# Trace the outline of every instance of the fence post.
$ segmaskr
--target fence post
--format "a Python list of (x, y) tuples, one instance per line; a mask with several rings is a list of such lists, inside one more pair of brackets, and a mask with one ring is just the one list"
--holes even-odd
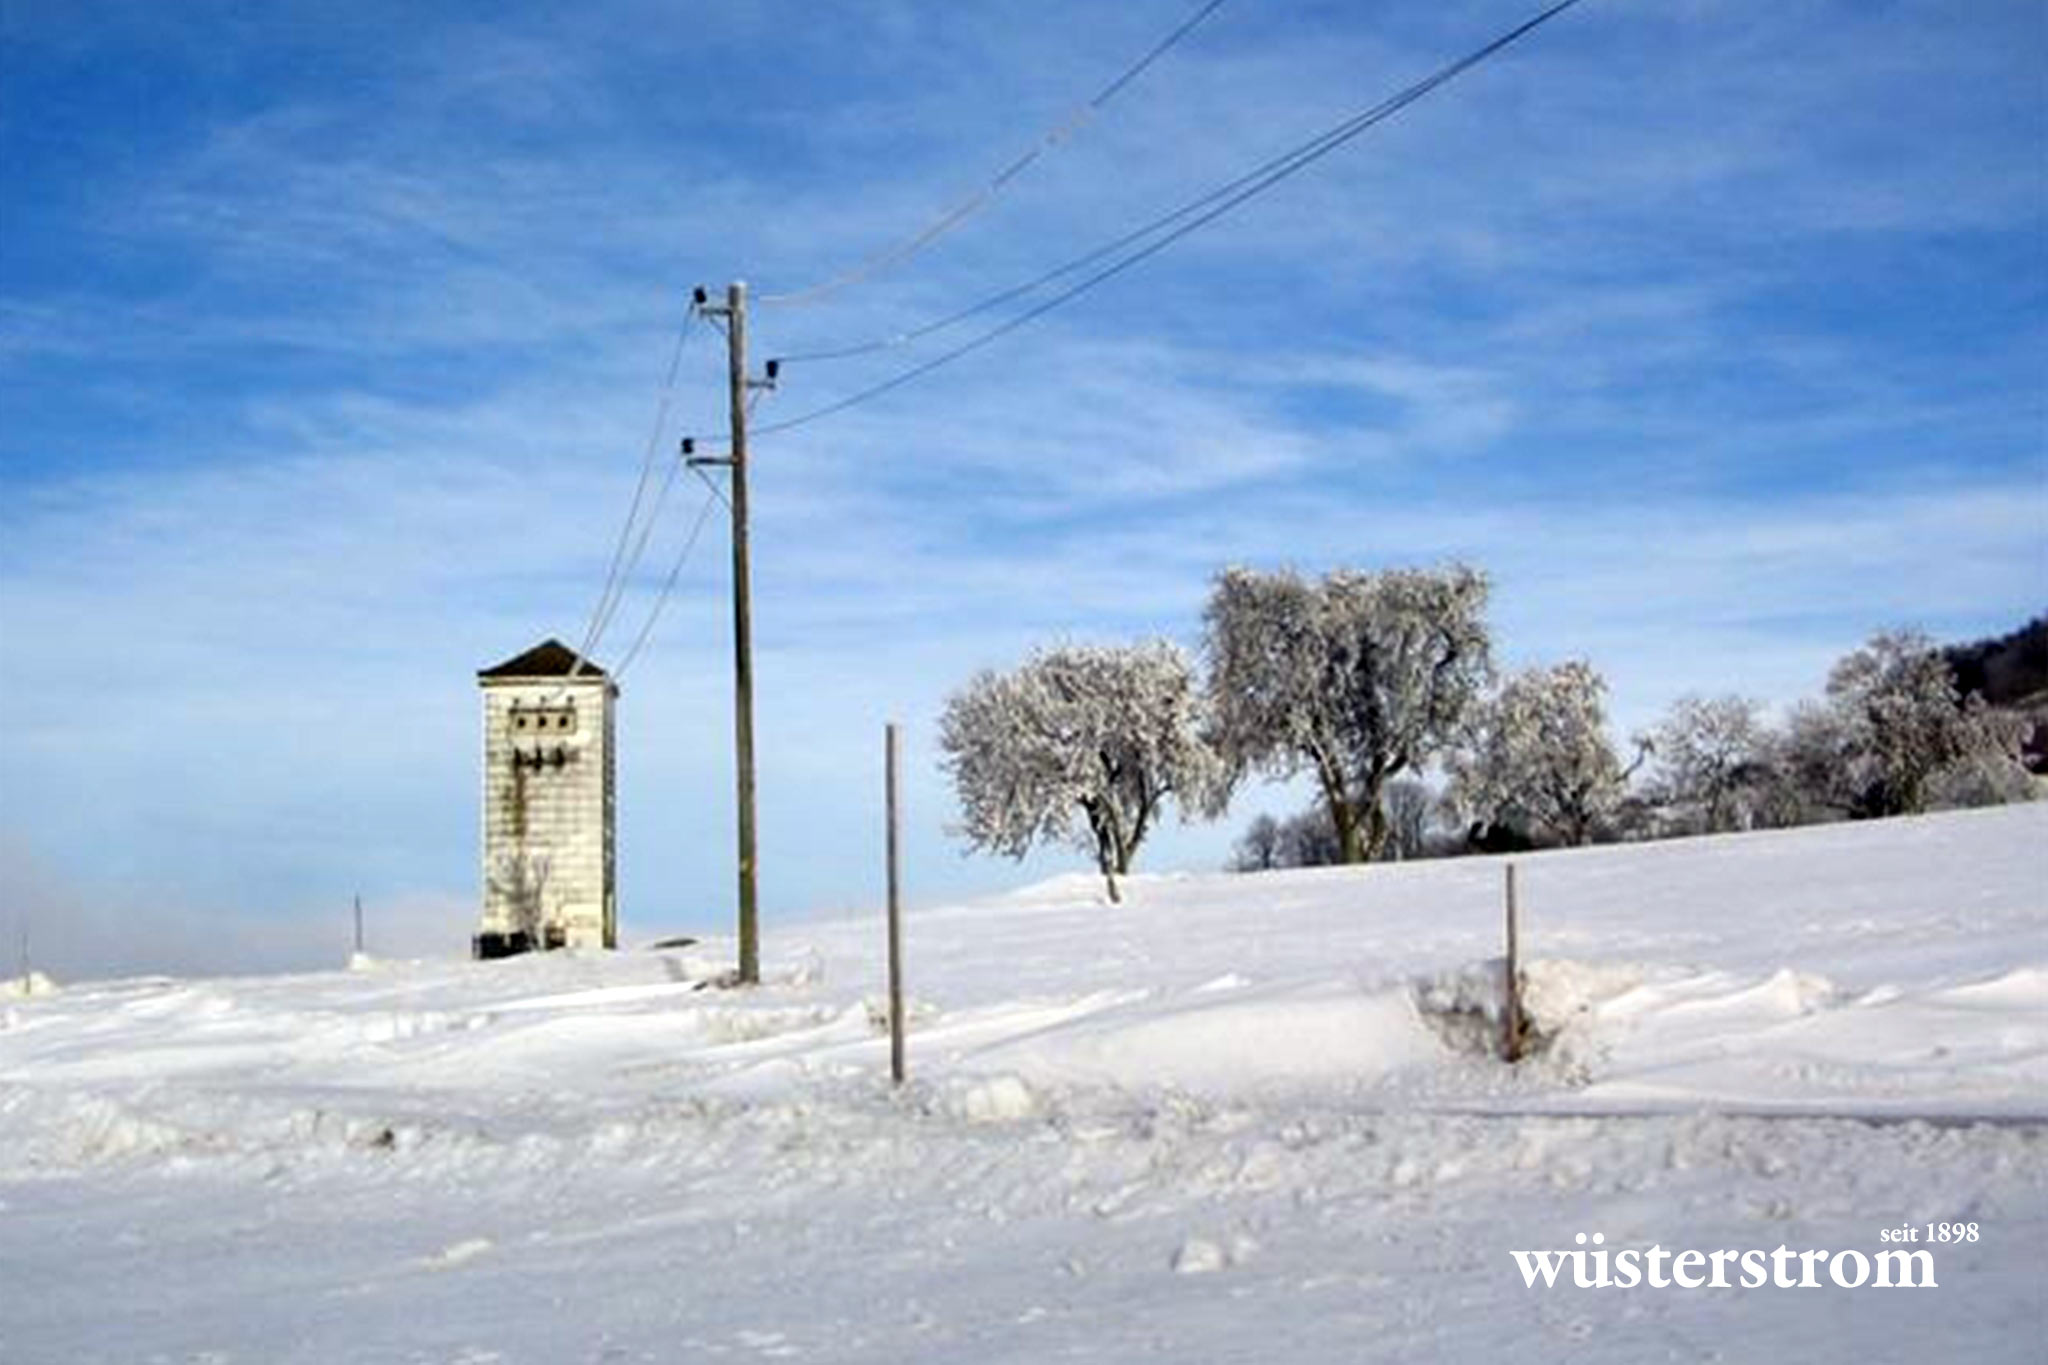
[(1505, 864), (1505, 936), (1504, 1005), (1502, 1047), (1503, 1057), (1510, 1063), (1518, 1062), (1522, 1057), (1524, 1042), (1519, 978), (1516, 869), (1513, 862)]
[(898, 726), (892, 722), (885, 726), (885, 759), (888, 985), (892, 1083), (900, 1086), (906, 1077), (902, 977), (900, 909), (898, 763)]

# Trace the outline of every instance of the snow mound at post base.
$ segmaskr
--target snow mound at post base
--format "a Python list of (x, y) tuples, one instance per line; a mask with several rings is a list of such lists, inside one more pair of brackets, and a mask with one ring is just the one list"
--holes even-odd
[[(1635, 964), (1603, 964), (1539, 958), (1520, 966), (1524, 1060), (1574, 1055), (1591, 1044), (1594, 1021), (1601, 1006), (1638, 986), (1644, 970)], [(1496, 958), (1419, 978), (1411, 986), (1416, 1014), (1453, 1053), (1470, 1056), (1499, 1058), (1504, 1042), (1506, 1008), (1505, 959)]]
[(24, 975), (18, 975), (0, 980), (0, 998), (25, 999), (55, 995), (59, 988), (51, 978), (39, 971), (31, 971)]

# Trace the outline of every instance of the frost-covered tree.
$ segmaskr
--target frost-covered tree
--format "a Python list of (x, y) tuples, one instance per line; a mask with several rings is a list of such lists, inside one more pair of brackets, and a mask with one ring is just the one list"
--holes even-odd
[(1680, 828), (1708, 834), (1753, 827), (1759, 802), (1770, 780), (1773, 739), (1761, 718), (1760, 703), (1733, 694), (1707, 698), (1688, 694), (1674, 703), (1666, 718), (1642, 741), (1653, 763), (1649, 784), (1652, 799), (1664, 809)]
[(1290, 867), (1319, 867), (1336, 865), (1344, 859), (1342, 845), (1326, 804), (1318, 803), (1281, 822), (1280, 843), (1282, 865)]
[(1423, 857), (1427, 851), (1432, 817), (1439, 803), (1427, 784), (1418, 778), (1404, 777), (1388, 783), (1384, 796), (1389, 832), (1384, 852), (1393, 860), (1411, 860)]
[(1282, 867), (1282, 826), (1271, 814), (1261, 813), (1249, 825), (1234, 847), (1230, 870), (1240, 872), (1268, 871)]
[(1128, 647), (1067, 646), (1036, 653), (1013, 673), (982, 672), (949, 700), (939, 723), (943, 765), (953, 779), (963, 815), (958, 831), (972, 848), (1020, 858), (1037, 843), (1063, 840), (1093, 854), (1113, 902), (1119, 899), (1116, 877), (1125, 873), (1170, 796), (1185, 818), (1212, 810), (1218, 766), (1203, 737), (1201, 695), (1187, 654), (1169, 642), (1155, 641)]
[(1326, 806), (1320, 803), (1283, 820), (1263, 813), (1254, 818), (1234, 848), (1231, 870), (1242, 872), (1335, 865), (1341, 858), (1341, 848)]
[(1830, 672), (1825, 694), (1836, 723), (1837, 762), (1848, 783), (1852, 815), (1882, 816), (1924, 811), (1946, 784), (1991, 793), (2023, 789), (2020, 747), (2025, 725), (2018, 717), (1986, 707), (1981, 695), (1959, 696), (1952, 666), (1927, 637), (1912, 631), (1887, 631), (1838, 661)]
[(1346, 863), (1378, 857), (1390, 832), (1382, 795), (1390, 779), (1420, 769), (1449, 741), (1489, 675), (1489, 639), (1484, 617), (1488, 582), (1474, 569), (1457, 564), (1442, 570), (1335, 571), (1314, 583), (1292, 573), (1231, 568), (1218, 576), (1206, 613), (1209, 693), (1219, 752), (1233, 781), (1250, 770), (1284, 779), (1306, 768), (1314, 773)]
[(1780, 828), (1841, 820), (1856, 811), (1860, 799), (1848, 759), (1853, 739), (1840, 711), (1834, 706), (1808, 699), (1794, 705), (1782, 730), (1772, 738), (1770, 753), (1771, 774), (1760, 823)]
[[(2017, 761), (2010, 752), (1978, 752), (1946, 765), (1930, 777), (1927, 787), (1928, 806), (1933, 809), (1954, 809), (2006, 804), (2037, 799), (2041, 793), (2040, 781), (2026, 768), (2023, 756)], [(2017, 740), (2014, 748), (2021, 748), (2031, 723), (2026, 717), (1993, 712), (1993, 719), (2010, 727)]]
[(1588, 662), (1571, 661), (1552, 667), (1533, 667), (1510, 676), (1473, 711), (1465, 743), (1449, 757), (1449, 801), (1463, 817), (1482, 826), (1511, 825), (1573, 846), (1590, 843), (1596, 829), (1613, 814), (1624, 792), (1626, 774), (1606, 731), (1605, 682)]

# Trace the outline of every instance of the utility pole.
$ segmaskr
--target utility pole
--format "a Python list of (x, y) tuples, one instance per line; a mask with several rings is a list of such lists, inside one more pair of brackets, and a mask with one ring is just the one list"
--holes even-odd
[[(695, 457), (691, 464), (726, 464), (730, 470), (729, 503), (732, 519), (735, 698), (734, 713), (737, 793), (739, 981), (744, 984), (759, 983), (755, 774), (752, 683), (750, 575), (748, 543), (747, 464), (747, 425), (750, 390), (774, 387), (776, 365), (771, 360), (767, 379), (749, 379), (746, 366), (746, 285), (740, 281), (729, 285), (724, 306), (711, 305), (702, 286), (694, 293), (697, 309), (708, 316), (723, 317), (726, 323), (731, 434), (730, 455), (723, 459)], [(685, 442), (684, 455), (690, 456), (690, 444)]]

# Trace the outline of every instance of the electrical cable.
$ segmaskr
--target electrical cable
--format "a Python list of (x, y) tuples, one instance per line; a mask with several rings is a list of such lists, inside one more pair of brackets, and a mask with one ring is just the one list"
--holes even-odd
[(668, 574), (638, 634), (613, 671), (612, 677), (615, 682), (623, 676), (647, 641), (678, 580), (681, 570), (702, 533), (711, 512), (724, 495), (707, 476), (710, 492), (702, 505), (689, 533), (671, 566)]
[[(661, 435), (669, 416), (682, 357), (698, 314), (694, 306), (686, 310), (658, 396), (657, 411), (644, 448), (640, 470), (626, 519), (621, 526), (601, 593), (563, 687), (580, 675), (597, 648), (623, 594), (626, 579), (637, 564), (674, 479), (673, 467), (669, 470), (636, 543), (632, 536), (646, 493)], [(633, 547), (628, 557), (629, 541)]]
[[(1041, 302), (966, 341), (888, 379), (798, 416), (754, 429), (755, 436), (785, 432), (845, 410), (893, 390), (997, 340), (1140, 263), (1309, 166), (1579, 3), (1575, 0), (1559, 1), (1460, 59), (1219, 188), (1130, 233), (1027, 284), (993, 297), (943, 323), (948, 325), (1103, 260), (1152, 236), (1151, 240)], [(692, 465), (709, 492), (635, 640), (612, 674), (619, 678), (644, 647), (713, 509), (725, 496), (715, 481)], [(624, 572), (637, 563), (683, 461), (671, 464)], [(600, 613), (607, 624), (620, 594), (613, 593), (611, 608)], [(647, 471), (644, 465), (642, 488), (636, 491), (636, 507), (642, 495)], [(750, 414), (760, 389), (747, 400)], [(620, 545), (630, 536), (631, 515)]]
[[(1156, 238), (1036, 305), (950, 349), (878, 383), (791, 418), (756, 429), (756, 436), (788, 431), (878, 397), (984, 347), (1127, 270), (1330, 154), (1580, 2), (1560, 0), (1535, 16), (1421, 80), (1228, 183), (1111, 242), (1042, 275), (905, 336), (913, 340), (1031, 292), (1158, 234)], [(900, 344), (894, 340), (810, 355), (811, 360), (838, 358)], [(784, 356), (777, 358), (786, 365), (806, 357)]]
[(707, 473), (699, 466), (691, 465), (691, 470), (706, 486), (714, 497), (731, 511), (732, 505), (727, 495)]
[(1028, 150), (998, 171), (987, 183), (936, 217), (930, 224), (902, 241), (880, 251), (838, 275), (811, 286), (795, 290), (757, 295), (755, 302), (766, 306), (813, 303), (911, 258), (984, 207), (1040, 157), (1068, 139), (1156, 61), (1212, 15), (1227, 0), (1210, 0), (1155, 44), (1146, 53), (1084, 103), (1072, 109)]

